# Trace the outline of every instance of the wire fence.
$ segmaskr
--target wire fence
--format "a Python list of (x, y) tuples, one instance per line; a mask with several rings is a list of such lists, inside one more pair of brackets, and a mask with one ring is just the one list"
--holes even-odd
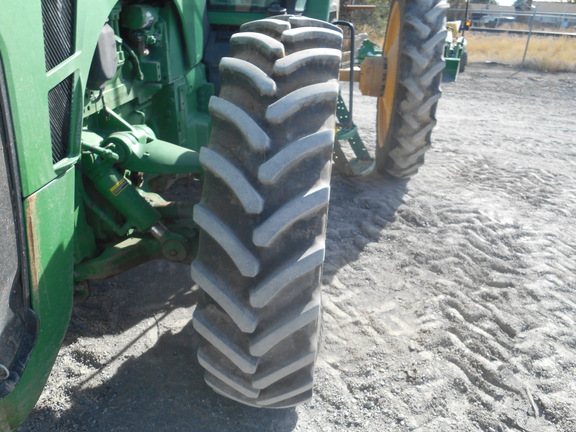
[[(523, 12), (504, 10), (482, 9), (472, 9), (467, 11), (467, 19), (471, 22), (470, 31), (476, 31), (510, 33), (516, 33), (521, 34), (530, 32), (536, 34), (555, 36), (559, 36), (576, 37), (576, 13), (560, 12), (539, 12), (537, 8), (527, 12)], [(466, 15), (466, 9), (448, 9), (448, 21), (461, 20), (465, 23)]]
[[(447, 15), (448, 21), (459, 21), (463, 24), (470, 21), (470, 28), (463, 30), (471, 51), (469, 61), (487, 61), (498, 62), (541, 70), (576, 72), (576, 5), (569, 3), (552, 3), (539, 6), (527, 12), (520, 12), (511, 7), (504, 7), (492, 4), (472, 6), (468, 9), (450, 8)], [(379, 44), (383, 42), (389, 9), (388, 5), (365, 5), (363, 1), (348, 0), (353, 3), (340, 10), (342, 18), (352, 22), (359, 29), (358, 33), (366, 32), (373, 41)]]
[[(470, 46), (477, 48), (476, 52), (481, 51), (487, 61), (500, 61), (522, 67), (527, 66), (540, 70), (565, 71), (576, 71), (576, 13), (564, 11), (556, 12), (541, 12), (536, 8), (528, 12), (523, 12), (500, 8), (491, 9), (487, 8), (475, 9), (448, 9), (448, 21), (461, 21), (463, 25), (468, 23), (470, 27), (462, 27)], [(500, 38), (489, 38), (490, 42), (482, 44), (481, 36), (500, 36)], [(474, 56), (470, 55), (471, 60), (474, 61)]]

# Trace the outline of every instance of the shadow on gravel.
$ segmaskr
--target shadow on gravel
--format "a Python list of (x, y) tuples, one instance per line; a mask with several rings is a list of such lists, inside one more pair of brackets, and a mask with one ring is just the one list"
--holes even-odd
[[(190, 277), (188, 266), (162, 261), (153, 261), (116, 277), (92, 283), (92, 296), (83, 304), (75, 308), (69, 330), (64, 342), (69, 348), (80, 339), (119, 335), (138, 325), (138, 333), (120, 341), (121, 347), (114, 347), (115, 357), (103, 364), (94, 353), (80, 348), (67, 354), (86, 368), (80, 382), (74, 370), (66, 371), (71, 380), (68, 393), (72, 406), (64, 411), (57, 399), (48, 407), (35, 409), (18, 432), (62, 432), (75, 431), (108, 432), (120, 431), (159, 432), (169, 431), (236, 432), (290, 432), (297, 427), (298, 415), (295, 409), (275, 410), (251, 408), (220, 397), (207, 387), (195, 354), (201, 339), (192, 327), (191, 316), (200, 294)], [(331, 279), (339, 268), (357, 259), (367, 244), (378, 240), (381, 230), (394, 220), (396, 211), (403, 201), (408, 181), (374, 175), (368, 178), (347, 179), (335, 174), (333, 182), (328, 234), (325, 278)], [(164, 320), (176, 309), (190, 310), (190, 321), (177, 333), (166, 329), (168, 325)], [(164, 328), (154, 345), (137, 355), (128, 355), (130, 347), (144, 339), (156, 325)], [(121, 366), (115, 371), (110, 368), (110, 362), (120, 360)], [(67, 364), (56, 367), (67, 369)]]
[[(245, 432), (254, 431), (292, 431), (297, 423), (297, 415), (294, 409), (278, 410), (265, 410), (247, 407), (219, 397), (206, 386), (203, 380), (203, 371), (197, 362), (195, 353), (199, 343), (199, 338), (190, 323), (177, 334), (166, 333), (158, 339), (157, 343), (143, 354), (126, 360), (114, 375), (96, 387), (71, 389), (72, 407), (57, 418), (55, 411), (49, 408), (37, 410), (29, 421), (31, 428), (22, 428), (21, 431), (51, 431), (55, 432), (74, 431), (106, 432), (119, 431), (159, 432), (192, 431), (214, 432), (231, 431)], [(83, 386), (91, 385), (89, 380)]]
[(91, 283), (91, 296), (86, 302), (79, 305), (74, 308), (70, 327), (64, 341), (64, 345), (72, 344), (80, 337), (98, 337), (108, 334), (116, 334), (121, 333), (142, 321), (163, 312), (181, 308), (191, 307), (197, 303), (199, 293), (197, 289), (193, 290), (193, 283), (189, 273), (189, 266), (165, 261), (151, 261), (127, 272), (103, 281), (95, 281)]
[[(75, 308), (65, 345), (72, 345), (78, 338), (97, 338), (121, 333), (137, 325), (138, 332), (115, 343), (122, 345), (111, 347), (114, 352), (121, 348), (113, 358), (104, 363), (93, 352), (80, 349), (68, 353), (74, 360), (82, 363), (84, 370), (82, 381), (75, 380), (73, 374), (68, 392), (72, 406), (64, 411), (56, 400), (48, 407), (35, 410), (18, 432), (61, 432), (76, 431), (107, 432), (118, 431), (161, 432), (200, 431), (211, 432), (292, 431), (296, 426), (298, 417), (295, 409), (271, 410), (251, 408), (219, 397), (204, 382), (202, 370), (195, 355), (201, 340), (191, 323), (192, 311), (200, 294), (190, 278), (188, 266), (159, 261), (154, 261), (119, 276), (93, 284), (92, 296), (86, 303)], [(154, 345), (141, 354), (128, 355), (132, 346), (145, 340), (156, 327), (163, 329)], [(184, 308), (191, 319), (179, 332), (169, 330), (172, 311)], [(122, 363), (117, 370), (111, 370), (110, 363), (118, 360)]]
[(397, 218), (397, 209), (404, 203), (404, 198), (408, 190), (409, 179), (398, 179), (388, 176), (373, 174), (365, 178), (347, 178), (335, 173), (332, 178), (332, 184), (326, 248), (326, 260), (324, 270), (324, 283), (329, 283), (333, 276), (344, 266), (357, 260), (362, 252), (369, 243), (378, 242), (383, 229)]

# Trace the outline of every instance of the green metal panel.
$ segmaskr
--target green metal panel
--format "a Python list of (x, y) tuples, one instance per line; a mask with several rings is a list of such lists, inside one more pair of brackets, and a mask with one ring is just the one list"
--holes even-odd
[(444, 82), (452, 81), (456, 81), (459, 73), (460, 65), (460, 58), (445, 58), (445, 66), (442, 77)]
[(49, 93), (64, 80), (71, 81), (72, 113), (77, 113), (77, 120), (81, 114), (82, 86), (87, 76), (100, 29), (108, 14), (115, 1), (83, 2), (76, 6), (76, 17), (86, 17), (86, 22), (77, 19), (73, 27), (83, 30), (73, 38), (77, 47), (83, 46), (85, 51), (74, 49), (73, 53), (47, 72), (45, 56), (41, 1), (17, 2), (0, 0), (0, 51), (5, 67), (7, 88), (21, 179), (29, 265), (31, 305), (40, 322), (40, 332), (21, 379), (6, 397), (0, 400), (0, 432), (9, 431), (23, 421), (32, 409), (43, 389), (66, 331), (72, 307), (73, 287), (73, 241), (75, 218), (75, 171), (72, 167), (79, 153), (79, 122), (72, 120), (68, 155), (54, 165), (48, 103)]
[(229, 12), (211, 11), (208, 13), (208, 17), (210, 24), (217, 25), (232, 25), (239, 26), (242, 24), (259, 19), (266, 18), (268, 15), (260, 13), (240, 12)]
[(204, 39), (204, 21), (206, 17), (206, 0), (175, 0), (176, 6), (180, 14), (189, 62), (190, 66), (194, 66), (200, 63), (203, 55)]
[[(76, 52), (57, 66), (47, 72), (45, 66), (42, 15), (39, 1), (16, 2), (9, 0), (0, 0), (0, 47), (7, 72), (7, 84), (12, 104), (12, 116), (16, 119), (14, 127), (18, 141), (27, 144), (19, 147), (18, 153), (24, 196), (28, 196), (52, 180), (75, 161), (79, 152), (79, 139), (72, 139), (73, 146), (70, 150), (71, 158), (59, 162), (55, 168), (52, 162), (51, 140), (48, 109), (48, 92), (66, 78), (73, 75), (73, 91), (78, 103), (83, 94), (81, 90), (87, 79), (92, 57), (101, 29), (117, 0), (83, 1), (76, 4), (75, 37)], [(78, 121), (72, 119), (71, 123), (73, 127), (71, 138), (79, 138)]]
[[(208, 16), (210, 24), (223, 25), (233, 25), (238, 26), (247, 22), (268, 17), (266, 13), (250, 12), (245, 12), (223, 11), (213, 10), (208, 12)], [(307, 0), (303, 15), (322, 20), (327, 21), (329, 17), (330, 0)]]
[(187, 95), (189, 112), (187, 114), (186, 124), (187, 128), (187, 141), (184, 146), (194, 150), (199, 151), (201, 147), (208, 143), (211, 131), (211, 118), (208, 112), (208, 106), (210, 98), (214, 93), (214, 85), (206, 82), (206, 68), (204, 64), (199, 64), (186, 75), (187, 84), (189, 89)]
[(304, 15), (314, 18), (322, 20), (327, 21), (329, 17), (329, 12), (331, 0), (308, 0), (306, 3), (306, 7), (304, 13)]
[(0, 374), (0, 398), (5, 397), (18, 383), (36, 342), (38, 330), (38, 320), (31, 308), (29, 289), (23, 214), (19, 175), (17, 167), (10, 106), (6, 90), (3, 63), (0, 55), (0, 237), (1, 241), (0, 256)]
[(74, 171), (72, 168), (24, 201), (25, 220), (30, 271), (31, 298), (32, 306), (40, 321), (40, 331), (38, 339), (23, 375), (15, 388), (4, 399), (0, 400), (0, 432), (9, 431), (23, 421), (32, 409), (40, 395), (51, 369), (66, 331), (72, 307), (73, 289), (73, 254), (74, 214)]
[[(51, 163), (44, 163), (51, 160), (50, 133), (47, 106), (47, 80), (43, 53), (42, 20), (40, 8), (30, 2), (25, 3), (21, 2), (2, 1), (0, 5), (2, 12), (0, 16), (0, 47), (7, 75), (7, 84), (10, 100), (15, 132), (18, 142), (28, 142), (27, 147), (18, 149), (19, 162), (23, 185), (23, 194), (27, 196), (44, 185), (56, 176)], [(32, 82), (45, 85), (25, 85)], [(21, 55), (23, 51), (31, 53), (25, 56)], [(39, 29), (31, 32), (30, 29)]]

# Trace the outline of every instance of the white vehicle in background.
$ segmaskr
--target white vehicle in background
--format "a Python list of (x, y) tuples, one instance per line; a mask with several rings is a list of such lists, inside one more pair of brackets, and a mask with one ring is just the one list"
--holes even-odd
[(515, 17), (511, 16), (502, 16), (486, 15), (479, 20), (478, 23), (479, 26), (483, 26), (489, 28), (495, 28), (500, 27), (506, 24), (511, 24), (515, 22)]

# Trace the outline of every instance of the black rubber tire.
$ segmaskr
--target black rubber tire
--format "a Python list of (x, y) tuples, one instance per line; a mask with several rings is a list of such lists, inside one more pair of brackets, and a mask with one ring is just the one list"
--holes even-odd
[(191, 267), (193, 278), (206, 294), (194, 312), (194, 328), (204, 338), (197, 356), (205, 371), (205, 380), (217, 393), (250, 406), (274, 408), (290, 407), (309, 400), (312, 394), (314, 367), (318, 349), (321, 311), (320, 282), (324, 254), (338, 83), (342, 36), (338, 28), (324, 22), (299, 17), (268, 18), (247, 24), (231, 40), (232, 58), (224, 58), (220, 64), (221, 94), (210, 101), (213, 129), (209, 145), (200, 151), (200, 160), (206, 172), (202, 200), (194, 209), (194, 220), (200, 227), (198, 255)]
[(446, 0), (394, 0), (391, 5), (391, 19), (395, 6), (398, 10), (398, 33), (394, 35), (387, 31), (387, 38), (395, 36), (399, 38), (399, 48), (396, 62), (388, 62), (387, 77), (386, 87), (391, 86), (393, 93), (389, 100), (389, 122), (382, 122), (382, 113), (385, 96), (379, 98), (377, 124), (378, 144), (376, 150), (376, 167), (379, 172), (386, 173), (399, 178), (408, 178), (415, 174), (424, 162), (424, 155), (431, 145), (431, 132), (436, 123), (435, 115), (437, 103), (441, 96), (440, 85), (444, 67), (443, 52), (446, 35), (446, 11), (449, 5)]
[(462, 55), (460, 59), (459, 70), (460, 73), (464, 72), (467, 64), (468, 59), (468, 55), (466, 51), (462, 54)]

